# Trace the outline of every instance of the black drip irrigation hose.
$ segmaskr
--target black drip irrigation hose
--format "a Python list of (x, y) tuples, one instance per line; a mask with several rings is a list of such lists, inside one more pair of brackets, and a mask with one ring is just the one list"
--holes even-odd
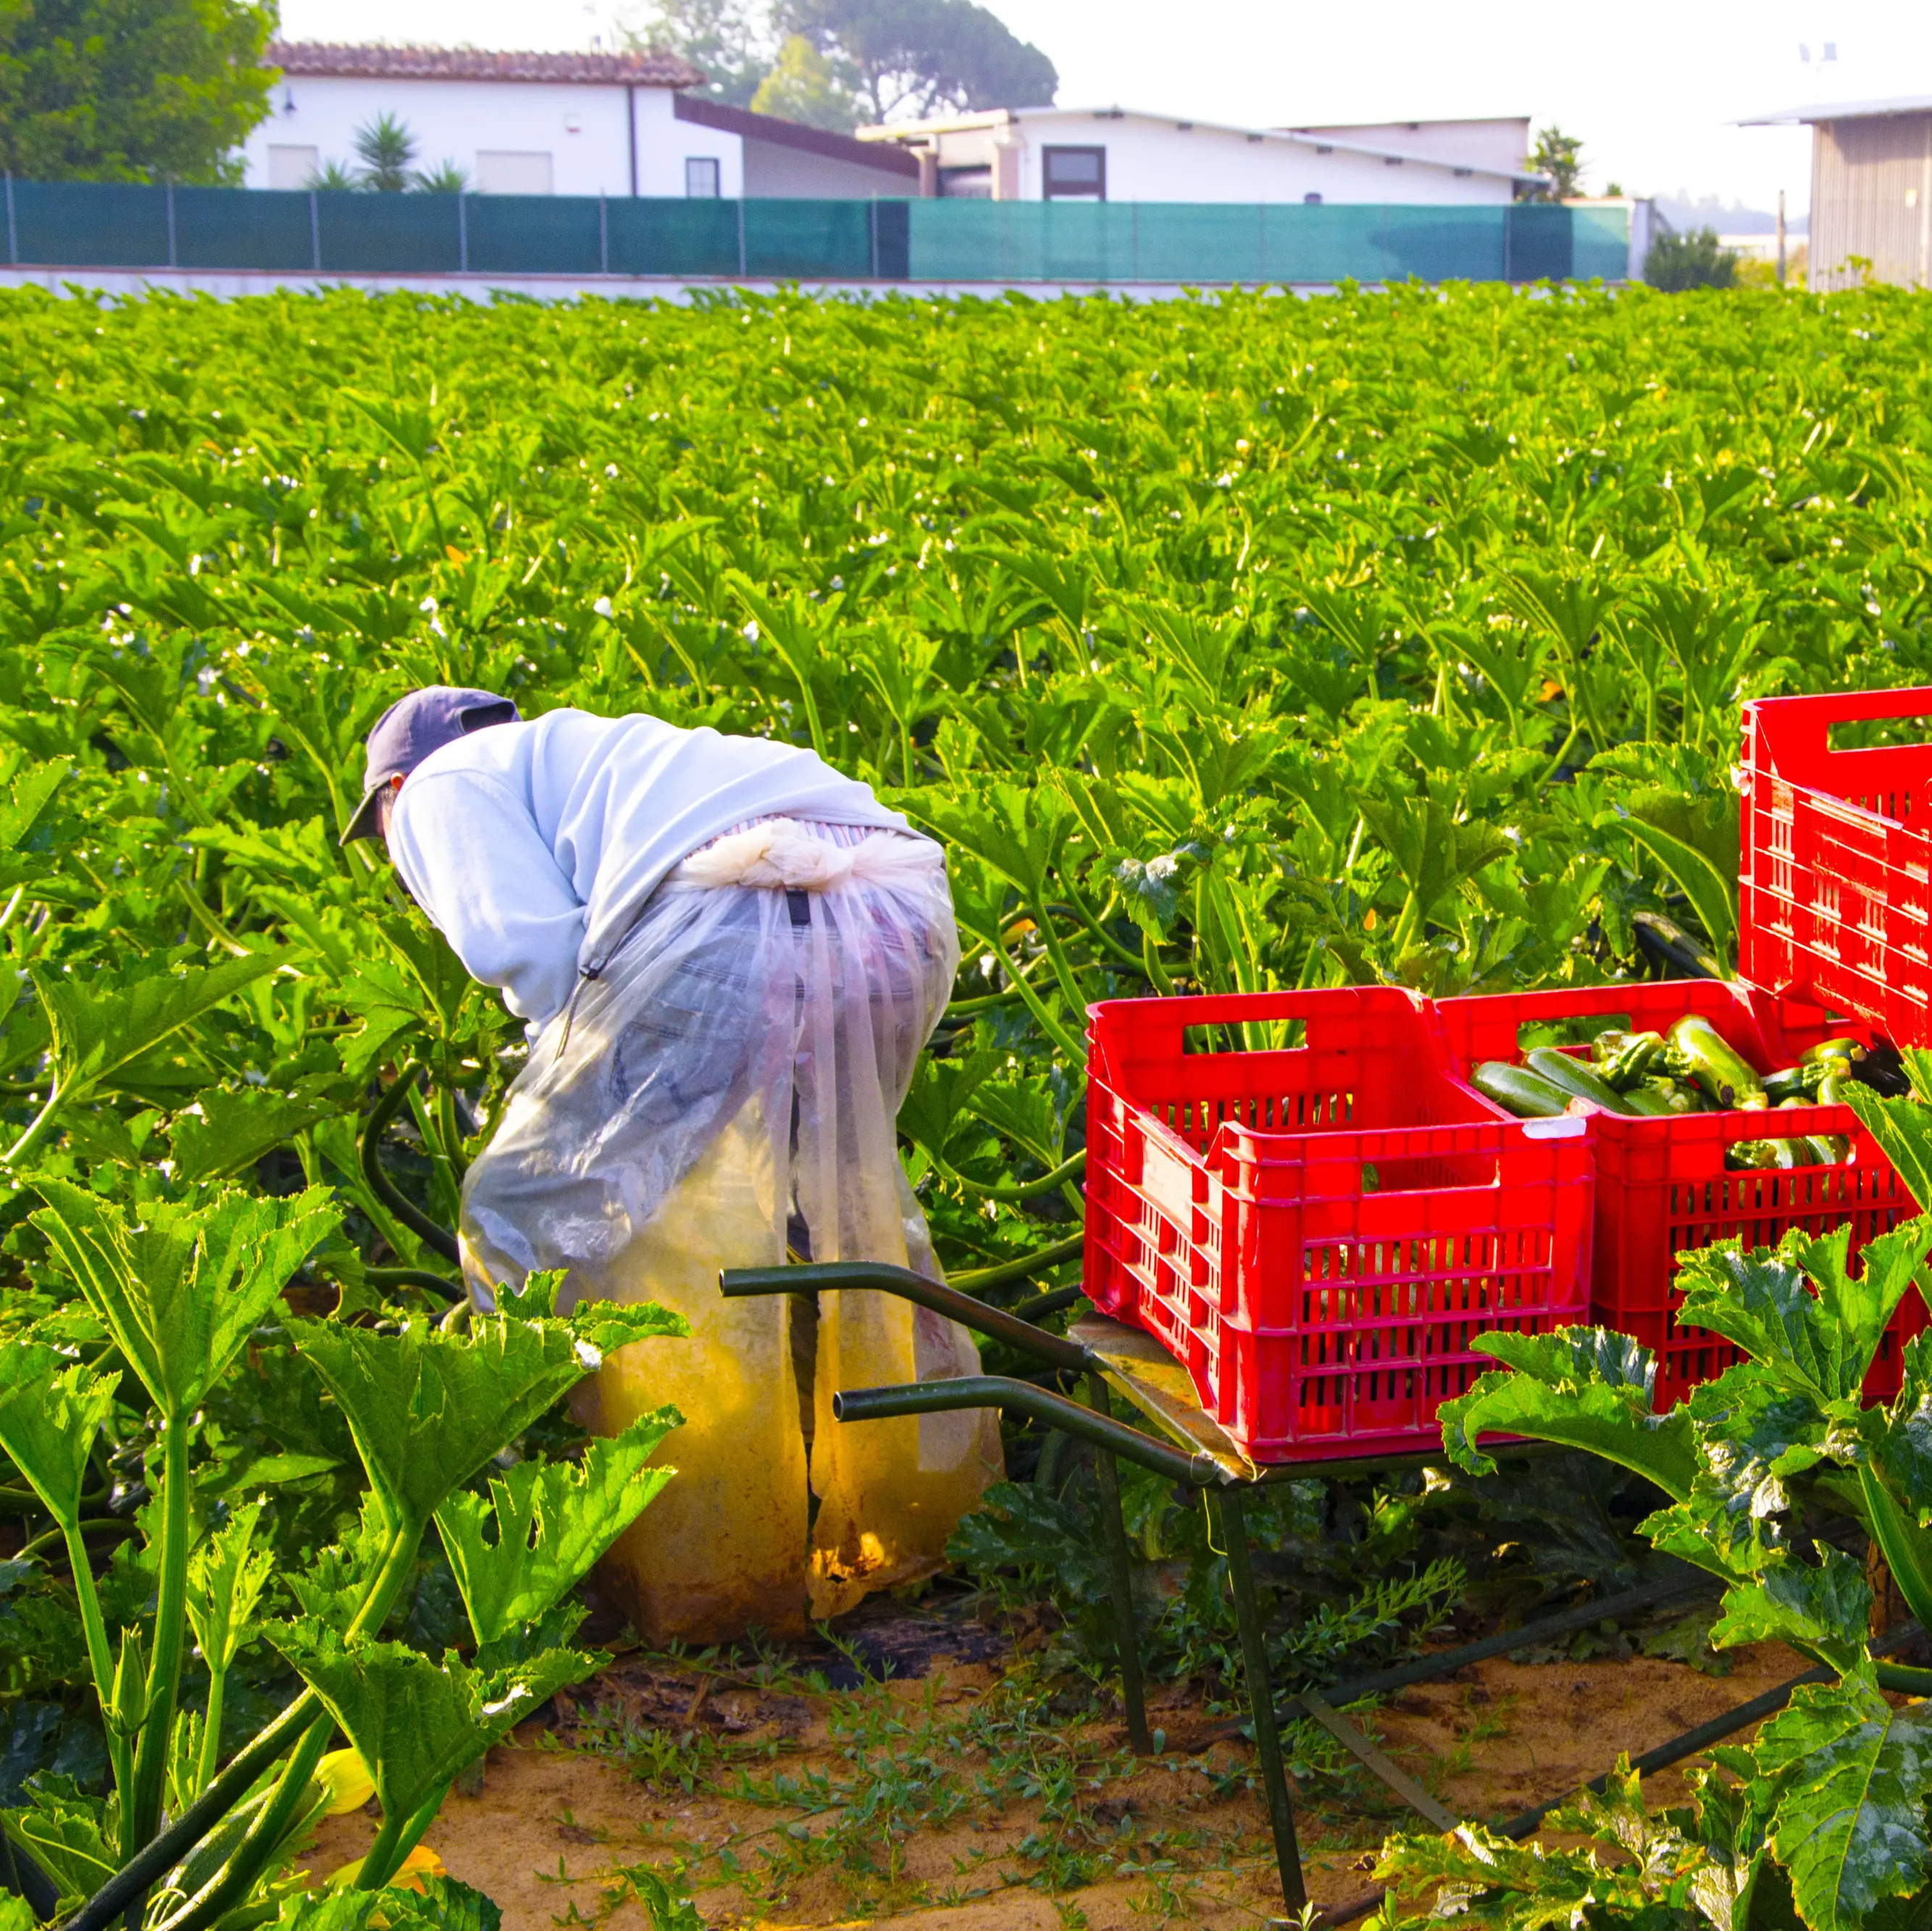
[(460, 1264), (460, 1251), (456, 1236), (421, 1212), (394, 1185), (381, 1167), (378, 1154), (381, 1139), (399, 1113), (422, 1068), (414, 1063), (407, 1066), (371, 1112), (360, 1141), (361, 1166), (365, 1178), (381, 1204), (426, 1246), (454, 1266)]
[[(1449, 1675), (1478, 1661), (1541, 1643), (1597, 1624), (1675, 1601), (1718, 1594), (1724, 1586), (1720, 1579), (1703, 1571), (1679, 1573), (1448, 1650), (1423, 1655), (1356, 1680), (1320, 1690), (1322, 1701), (1337, 1711), (1367, 1698)], [(1245, 1729), (1248, 1719), (1229, 1719), (1201, 1732), (1193, 1749), (1203, 1749)], [(1298, 1696), (1276, 1705), (1277, 1721), (1286, 1723), (1309, 1714)]]
[[(1832, 1681), (1835, 1673), (1821, 1666), (1810, 1669), (1631, 1759), (1630, 1768), (1641, 1777), (1669, 1767), (1782, 1710), (1799, 1687)], [(1549, 1813), (1582, 1793), (1570, 1790), (1520, 1813), (1496, 1827), (1497, 1834), (1519, 1841), (1531, 1834)], [(1364, 1915), (1380, 1905), (1388, 1894), (1383, 1887), (1340, 1904), (1325, 1908), (1317, 1915), (1323, 1927), (1340, 1927)], [(1874, 1658), (1891, 1654), (1923, 1633), (1916, 1621), (1900, 1624), (1869, 1646)], [(1606, 1789), (1611, 1773), (1606, 1772), (1589, 1781), (1580, 1789), (1600, 1795)]]

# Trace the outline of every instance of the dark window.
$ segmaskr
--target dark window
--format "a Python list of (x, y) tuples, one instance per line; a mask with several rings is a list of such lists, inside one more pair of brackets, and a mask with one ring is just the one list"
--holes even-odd
[(1065, 147), (1046, 146), (1042, 150), (1042, 198), (1088, 198), (1103, 200), (1106, 198), (1106, 148), (1100, 146)]
[(714, 157), (687, 157), (685, 165), (686, 196), (689, 198), (719, 198), (721, 191), (719, 160)]
[(941, 167), (938, 171), (939, 194), (943, 198), (992, 199), (993, 173), (990, 166), (980, 166)]
[(1323, 201), (1323, 195), (1318, 192), (1310, 192), (1304, 194), (1304, 201), (1306, 205), (1321, 205)]

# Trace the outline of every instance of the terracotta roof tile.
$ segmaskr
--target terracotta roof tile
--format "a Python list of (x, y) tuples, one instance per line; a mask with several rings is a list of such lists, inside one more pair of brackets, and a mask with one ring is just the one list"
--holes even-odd
[(291, 76), (622, 85), (683, 88), (702, 85), (706, 76), (679, 56), (656, 49), (625, 53), (509, 51), (406, 46), (332, 44), (272, 40), (265, 50), (265, 62)]

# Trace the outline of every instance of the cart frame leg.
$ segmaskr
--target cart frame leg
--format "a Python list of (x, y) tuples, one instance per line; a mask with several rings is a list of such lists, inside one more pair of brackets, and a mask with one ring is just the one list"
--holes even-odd
[(1254, 1590), (1242, 1498), (1236, 1489), (1229, 1488), (1207, 1490), (1204, 1495), (1223, 1543), (1243, 1652), (1246, 1690), (1284, 1900), (1291, 1912), (1300, 1912), (1306, 1900), (1296, 1828), (1276, 1724), (1264, 1633)]
[[(1139, 1756), (1151, 1755), (1154, 1748), (1148, 1723), (1132, 1582), (1132, 1567), (1120, 1501), (1118, 1465), (1112, 1453), (1097, 1448), (1094, 1457), (1095, 1474), (1100, 1492), (1102, 1527), (1110, 1564), (1118, 1656), (1126, 1723), (1132, 1750)], [(1086, 1376), (1088, 1403), (1098, 1414), (1111, 1418), (1112, 1405), (1106, 1381), (1098, 1373)]]

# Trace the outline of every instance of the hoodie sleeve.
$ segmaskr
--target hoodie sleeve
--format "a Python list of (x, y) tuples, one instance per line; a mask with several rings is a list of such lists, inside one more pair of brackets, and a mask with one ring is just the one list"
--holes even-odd
[(485, 774), (461, 771), (418, 772), (404, 782), (392, 813), (388, 841), (391, 856), (410, 892), (473, 978), (501, 990), (508, 1011), (539, 1027), (565, 1006), (574, 984), (586, 913), (526, 806), (510, 788)]

